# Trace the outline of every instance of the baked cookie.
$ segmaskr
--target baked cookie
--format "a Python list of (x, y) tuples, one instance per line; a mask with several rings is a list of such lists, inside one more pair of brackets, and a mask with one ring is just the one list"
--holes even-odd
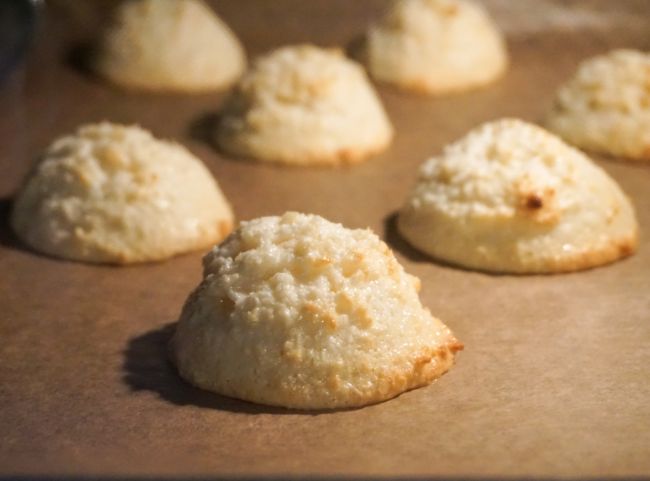
[(99, 75), (120, 86), (144, 90), (192, 92), (223, 89), (236, 81), (245, 70), (245, 53), (238, 40), (228, 27), (204, 2), (197, 0), (132, 0), (123, 2), (118, 6), (113, 19), (104, 33), (96, 49), (93, 66)]
[(438, 259), (469, 268), (503, 273), (551, 273), (584, 269), (611, 262), (633, 253), (638, 244), (637, 223), (632, 205), (615, 181), (583, 154), (542, 129), (518, 120), (505, 119), (480, 126), (458, 141), (446, 147), (441, 156), (432, 158), (423, 164), (418, 182), (410, 197), (398, 216), (398, 229), (412, 245)]
[(393, 132), (390, 123), (378, 98), (361, 67), (345, 58), (339, 50), (329, 50), (307, 45), (280, 48), (260, 58), (244, 76), (224, 106), (216, 134), (216, 140), (223, 150), (234, 155), (264, 161), (298, 165), (321, 164), (333, 164), (356, 162), (385, 149), (391, 141)]
[(576, 146), (595, 152), (624, 157), (639, 161), (650, 161), (650, 54), (632, 50), (617, 50), (584, 61), (579, 67), (575, 75), (565, 85), (560, 88), (546, 121), (548, 128)]
[(508, 64), (505, 43), (500, 33), (483, 8), (477, 4), (462, 0), (399, 0), (394, 2), (383, 18), (369, 27), (361, 54), (372, 77), (380, 81), (389, 83), (403, 89), (434, 95), (467, 90), (491, 83), (503, 74)]
[(57, 140), (49, 147), (17, 196), (12, 211), (11, 224), (18, 237), (35, 250), (58, 257), (94, 263), (122, 264), (160, 260), (188, 251), (206, 248), (223, 239), (232, 230), (233, 216), (230, 207), (211, 174), (198, 159), (180, 145), (155, 139), (150, 133), (138, 127), (101, 123), (80, 127), (75, 134)]
[(172, 354), (181, 376), (194, 385), (220, 394), (258, 403), (302, 409), (316, 409), (356, 407), (389, 399), (407, 390), (428, 384), (452, 367), (455, 352), (463, 348), (447, 327), (422, 306), (418, 297), (419, 280), (405, 273), (386, 244), (369, 230), (351, 230), (317, 216), (289, 212), (280, 217), (263, 217), (244, 223), (223, 243), (204, 256), (204, 280), (187, 300), (171, 344)]

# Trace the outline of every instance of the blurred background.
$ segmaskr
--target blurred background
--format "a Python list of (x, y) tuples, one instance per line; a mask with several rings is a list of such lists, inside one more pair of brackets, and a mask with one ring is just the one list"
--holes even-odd
[(0, 4), (0, 82), (4, 82), (23, 60), (25, 56), (33, 36), (35, 26), (36, 12), (38, 4), (37, 0), (3, 0)]

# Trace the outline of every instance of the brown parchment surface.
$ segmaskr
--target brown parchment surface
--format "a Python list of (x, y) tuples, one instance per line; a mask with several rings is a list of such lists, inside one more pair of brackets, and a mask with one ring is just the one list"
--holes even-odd
[[(397, 131), (391, 149), (363, 164), (338, 170), (282, 168), (232, 160), (214, 150), (206, 134), (224, 95), (158, 95), (123, 92), (103, 84), (77, 68), (75, 45), (95, 31), (90, 9), (50, 5), (41, 17), (29, 64), (0, 88), (0, 475), (187, 476), (301, 476), (546, 477), (643, 476), (650, 473), (650, 167), (597, 159), (633, 199), (642, 229), (640, 252), (625, 261), (581, 273), (553, 276), (495, 276), (438, 265), (412, 251), (396, 234), (392, 217), (414, 182), (417, 165), (480, 122), (509, 115), (539, 122), (556, 88), (584, 57), (615, 47), (650, 48), (650, 1), (591, 1), (493, 0), (487, 4), (508, 35), (512, 66), (503, 80), (483, 90), (433, 100), (378, 87)], [(51, 140), (85, 122), (104, 120), (139, 123), (157, 136), (178, 139), (200, 157), (217, 177), (240, 220), (292, 210), (317, 213), (351, 227), (370, 227), (390, 243), (408, 271), (422, 278), (422, 302), (449, 325), (466, 346), (452, 371), (430, 386), (364, 409), (327, 413), (301, 413), (253, 405), (196, 390), (182, 382), (165, 359), (165, 342), (187, 294), (200, 279), (200, 252), (161, 263), (120, 268), (95, 266), (56, 260), (28, 251), (10, 234), (6, 220), (12, 196), (38, 154)], [(308, 41), (331, 46), (349, 43), (386, 2), (333, 0), (233, 0), (214, 3), (253, 55), (282, 44)]]

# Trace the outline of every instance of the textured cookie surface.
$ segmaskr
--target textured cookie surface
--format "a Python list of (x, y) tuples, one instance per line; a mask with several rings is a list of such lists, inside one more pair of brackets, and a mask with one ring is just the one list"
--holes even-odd
[(75, 134), (56, 140), (47, 150), (15, 200), (11, 221), (16, 234), (35, 250), (59, 257), (97, 263), (127, 263), (160, 260), (180, 253), (213, 245), (231, 232), (233, 219), (231, 209), (214, 179), (202, 163), (184, 148), (174, 143), (158, 140), (141, 128), (102, 123), (80, 127)]
[(418, 297), (419, 279), (406, 274), (384, 242), (368, 230), (350, 230), (314, 215), (287, 213), (280, 217), (267, 217), (245, 222), (222, 244), (204, 257), (204, 280), (189, 298), (183, 310), (172, 344), (173, 355), (181, 375), (192, 384), (225, 395), (259, 403), (305, 409), (339, 408), (359, 406), (391, 398), (406, 390), (427, 384), (452, 367), (454, 355), (462, 346), (444, 325), (422, 306)]
[(441, 156), (432, 158), (423, 164), (417, 185), (397, 218), (399, 230), (414, 246), (436, 258), (466, 267), (497, 272), (528, 273), (548, 273), (583, 269), (610, 262), (633, 253), (637, 246), (637, 224), (632, 204), (615, 182), (605, 172), (579, 151), (563, 143), (560, 139), (538, 127), (516, 120), (506, 119), (482, 125), (457, 142), (447, 146)]
[(387, 147), (392, 137), (392, 128), (379, 100), (361, 67), (345, 58), (340, 51), (323, 49), (307, 45), (280, 48), (257, 60), (250, 71), (246, 73), (224, 107), (217, 133), (217, 142), (226, 151), (236, 156), (292, 164), (333, 164), (358, 161)]
[(629, 50), (616, 50), (609, 53), (586, 60), (579, 67), (575, 75), (559, 90), (552, 108), (547, 117), (547, 126), (567, 141), (579, 147), (596, 152), (625, 157), (633, 160), (650, 161), (650, 54)]
[(459, 0), (397, 0), (381, 20), (369, 28), (362, 56), (372, 76), (378, 80), (390, 83), (402, 88), (429, 94), (441, 94), (475, 88), (492, 82), (503, 73), (507, 65), (507, 52), (501, 35), (482, 7), (469, 1)]
[(118, 7), (113, 20), (104, 33), (93, 61), (95, 70), (102, 76), (121, 86), (146, 90), (191, 92), (223, 89), (235, 81), (245, 69), (245, 55), (240, 43), (228, 27), (209, 7), (199, 0), (132, 0), (123, 3)]

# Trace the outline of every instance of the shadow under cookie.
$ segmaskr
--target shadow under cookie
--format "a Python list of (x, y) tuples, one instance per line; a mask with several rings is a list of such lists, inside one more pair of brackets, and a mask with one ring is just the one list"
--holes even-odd
[(292, 414), (315, 415), (326, 411), (314, 411), (292, 410), (276, 407), (255, 404), (220, 395), (196, 388), (182, 380), (169, 358), (168, 347), (169, 341), (175, 330), (175, 322), (153, 330), (149, 331), (130, 339), (124, 352), (123, 373), (122, 379), (132, 392), (147, 391), (155, 392), (164, 400), (180, 406), (190, 405), (204, 408), (248, 414)]
[(434, 262), (431, 258), (425, 255), (410, 245), (400, 234), (397, 227), (398, 211), (394, 211), (384, 218), (384, 238), (387, 244), (393, 249), (401, 254), (409, 260), (417, 263), (430, 262)]
[(51, 256), (38, 252), (28, 246), (17, 237), (12, 228), (10, 220), (13, 202), (14, 201), (13, 197), (0, 197), (0, 246), (10, 249), (29, 253), (47, 259), (52, 259)]
[(216, 151), (221, 152), (214, 138), (214, 134), (220, 119), (219, 113), (213, 111), (211, 112), (204, 113), (191, 121), (187, 130), (188, 135), (191, 139), (202, 143)]

